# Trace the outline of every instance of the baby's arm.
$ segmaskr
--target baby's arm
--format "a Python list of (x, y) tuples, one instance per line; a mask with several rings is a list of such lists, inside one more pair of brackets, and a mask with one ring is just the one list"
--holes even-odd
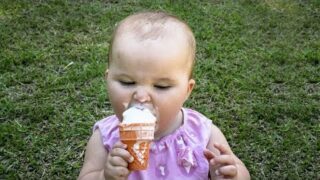
[(129, 170), (127, 168), (128, 163), (132, 158), (128, 151), (125, 150), (126, 146), (120, 142), (116, 143), (110, 153), (106, 150), (102, 142), (101, 135), (99, 130), (95, 130), (88, 143), (86, 150), (84, 162), (82, 169), (78, 178), (80, 180), (89, 180), (93, 179), (97, 180), (112, 179), (126, 179), (129, 174)]
[(245, 180), (250, 179), (250, 175), (246, 167), (243, 163), (232, 151), (225, 137), (218, 127), (212, 124), (210, 139), (207, 148), (204, 152), (204, 154), (207, 158), (209, 162), (210, 168), (210, 173), (211, 179), (226, 179), (224, 178), (239, 180)]

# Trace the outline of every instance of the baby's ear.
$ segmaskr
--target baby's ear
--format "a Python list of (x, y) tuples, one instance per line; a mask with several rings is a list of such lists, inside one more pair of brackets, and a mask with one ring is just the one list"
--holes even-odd
[(107, 79), (109, 69), (106, 69), (105, 74), (105, 79)]
[(188, 98), (190, 95), (195, 85), (195, 80), (194, 79), (190, 79), (188, 82), (188, 86), (186, 99), (188, 99)]

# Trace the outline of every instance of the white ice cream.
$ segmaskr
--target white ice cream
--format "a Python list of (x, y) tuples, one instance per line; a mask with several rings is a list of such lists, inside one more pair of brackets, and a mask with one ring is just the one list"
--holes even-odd
[(141, 106), (134, 106), (126, 110), (123, 114), (123, 119), (122, 123), (124, 124), (141, 123), (155, 123), (156, 121), (156, 117), (152, 114), (150, 110)]

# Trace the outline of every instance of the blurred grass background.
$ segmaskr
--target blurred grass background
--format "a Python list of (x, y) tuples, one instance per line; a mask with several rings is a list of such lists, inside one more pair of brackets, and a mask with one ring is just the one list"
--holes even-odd
[(161, 10), (174, 14), (188, 22), (192, 28), (197, 40), (197, 62), (194, 75), (197, 83), (195, 90), (186, 105), (203, 113), (219, 126), (226, 136), (235, 153), (244, 161), (254, 179), (320, 179), (320, 147), (319, 143), (320, 123), (320, 20), (320, 0), (260, 0), (222, 1), (217, 0), (195, 1), (147, 1), (129, 0), (91, 1), (85, 0), (77, 1), (55, 0), (32, 1), (1, 0), (0, 6), (0, 179), (74, 179), (78, 176), (83, 160), (84, 150), (94, 122), (112, 113), (105, 88), (104, 74), (111, 33), (116, 22), (135, 12), (149, 10)]

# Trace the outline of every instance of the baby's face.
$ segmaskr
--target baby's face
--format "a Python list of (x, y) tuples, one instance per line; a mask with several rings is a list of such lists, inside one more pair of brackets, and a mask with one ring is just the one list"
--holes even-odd
[(183, 104), (188, 97), (194, 85), (194, 80), (189, 79), (190, 67), (190, 58), (184, 41), (178, 39), (167, 38), (159, 40), (151, 40), (139, 41), (129, 36), (117, 38), (113, 45), (112, 54), (107, 79), (107, 84), (110, 101), (113, 108), (118, 118), (122, 119), (122, 114), (126, 107), (123, 105), (130, 104), (128, 105), (141, 104), (149, 108), (156, 113), (157, 118), (156, 135), (165, 132), (178, 118), (179, 112)]

